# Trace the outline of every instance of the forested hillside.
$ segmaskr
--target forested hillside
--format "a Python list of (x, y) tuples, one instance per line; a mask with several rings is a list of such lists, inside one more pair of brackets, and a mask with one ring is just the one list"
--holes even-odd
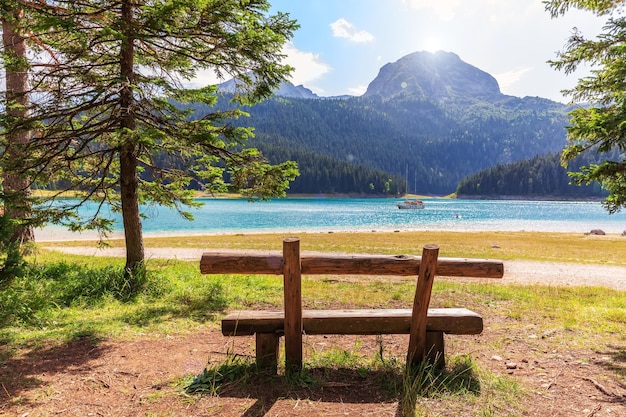
[[(564, 197), (569, 198), (603, 197), (608, 194), (597, 183), (586, 186), (578, 186), (570, 184), (571, 179), (567, 174), (567, 170), (560, 164), (560, 154), (550, 154), (543, 156), (539, 156), (514, 163), (505, 165), (499, 164), (492, 168), (488, 168), (461, 180), (457, 189), (457, 195), (461, 198), (465, 197), (474, 198), (478, 197), (485, 198), (490, 198), (506, 196), (521, 196), (542, 198), (553, 197), (560, 198)], [(579, 166), (588, 165), (595, 161), (579, 158), (570, 165), (569, 170), (578, 170)]]
[[(353, 186), (356, 193), (374, 186), (376, 193), (383, 189), (404, 191), (405, 177), (408, 181), (407, 191), (440, 195), (454, 192), (461, 179), (483, 169), (561, 150), (565, 144), (565, 105), (544, 99), (528, 97), (520, 98), (503, 95), (492, 76), (462, 61), (455, 54), (442, 52), (435, 54), (423, 52), (412, 54), (384, 66), (363, 96), (335, 98), (302, 98), (301, 87), (290, 97), (278, 96), (247, 109), (251, 117), (238, 119), (237, 124), (254, 127), (256, 136), (251, 143), (263, 150), (270, 160), (277, 161), (288, 155), (298, 162), (302, 175), (293, 184), (289, 192), (345, 192)], [(228, 89), (220, 105), (226, 108), (229, 96)], [(295, 90), (283, 87), (286, 92)]]
[[(384, 66), (365, 94), (360, 97), (319, 99), (276, 96), (247, 110), (251, 117), (240, 119), (238, 123), (255, 126), (256, 138), (253, 143), (263, 149), (273, 161), (276, 149), (298, 151), (298, 157), (315, 154), (346, 163), (383, 171), (394, 177), (393, 184), (408, 178), (408, 190), (426, 194), (447, 194), (455, 191), (458, 183), (462, 178), (483, 169), (561, 150), (565, 143), (565, 105), (536, 97), (518, 98), (501, 94), (496, 81), (488, 74), (462, 61), (454, 54), (441, 52), (436, 54), (423, 52), (409, 55)], [(323, 178), (324, 167), (314, 165), (325, 159), (306, 158), (297, 160), (303, 175), (293, 185), (301, 192), (320, 192), (324, 187), (313, 178)]]
[[(409, 190), (427, 194), (446, 194), (454, 191), (460, 179), (483, 168), (510, 162), (561, 149), (565, 143), (562, 111), (549, 108), (540, 100), (511, 98), (498, 104), (478, 103), (464, 110), (453, 106), (443, 107), (429, 101), (407, 98), (386, 101), (376, 97), (363, 97), (337, 100), (317, 100), (277, 97), (249, 109), (252, 118), (240, 120), (242, 124), (249, 123), (255, 127), (256, 138), (253, 142), (273, 160), (276, 150), (302, 150), (346, 163), (357, 164), (387, 172), (392, 176), (404, 178), (408, 171)], [(320, 176), (317, 158), (297, 159), (303, 176), (295, 182), (320, 187), (308, 175)], [(300, 189), (296, 192), (320, 192), (320, 189)]]

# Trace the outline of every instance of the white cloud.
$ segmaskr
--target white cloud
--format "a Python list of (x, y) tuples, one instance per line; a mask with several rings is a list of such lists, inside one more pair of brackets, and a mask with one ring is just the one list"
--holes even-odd
[(532, 68), (521, 68), (523, 69), (509, 71), (493, 75), (497, 80), (500, 87), (502, 91), (508, 90), (522, 79), (525, 74), (532, 70)]
[(330, 24), (334, 37), (345, 38), (353, 42), (360, 43), (367, 43), (371, 42), (375, 39), (373, 35), (366, 31), (357, 29), (354, 25), (343, 18), (341, 18), (334, 22)]
[(201, 88), (210, 85), (214, 85), (222, 83), (228, 80), (231, 77), (223, 78), (219, 78), (213, 69), (203, 69), (205, 70), (198, 71), (193, 79), (183, 82), (183, 85), (187, 88)]
[(367, 90), (367, 86), (359, 85), (361, 86), (359, 86), (348, 88), (348, 94), (351, 95), (356, 96), (360, 96), (364, 94)]
[[(290, 80), (294, 85), (305, 84), (320, 78), (331, 71), (331, 67), (320, 59), (319, 55), (308, 52), (301, 51), (294, 47), (290, 42), (284, 46), (282, 53), (287, 56), (282, 63), (294, 67)], [(189, 81), (184, 83), (185, 87), (195, 88), (222, 83), (229, 80), (231, 78), (228, 74), (224, 74), (225, 78), (219, 78), (213, 69), (205, 69), (197, 73), (196, 77)]]
[(301, 51), (294, 47), (293, 44), (287, 44), (283, 50), (283, 53), (288, 56), (283, 62), (295, 68), (293, 72), (292, 71), (291, 82), (295, 85), (303, 84), (305, 85), (310, 82), (319, 79), (332, 70), (332, 68), (321, 60), (318, 54)]

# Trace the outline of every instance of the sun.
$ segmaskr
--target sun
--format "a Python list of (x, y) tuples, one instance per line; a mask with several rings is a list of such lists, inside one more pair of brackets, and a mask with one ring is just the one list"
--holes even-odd
[(436, 37), (428, 37), (424, 39), (423, 44), (423, 48), (425, 51), (433, 53), (438, 51), (442, 49), (442, 44), (441, 39), (440, 39)]

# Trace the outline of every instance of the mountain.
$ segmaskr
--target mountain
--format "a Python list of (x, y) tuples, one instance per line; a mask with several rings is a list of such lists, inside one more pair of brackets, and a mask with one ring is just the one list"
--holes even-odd
[(378, 75), (368, 86), (364, 97), (379, 96), (385, 100), (391, 99), (401, 96), (409, 96), (413, 98), (429, 100), (440, 103), (466, 99), (492, 101), (503, 97), (496, 79), (487, 73), (475, 67), (464, 62), (454, 53), (440, 51), (435, 53), (425, 52), (416, 52), (406, 56), (393, 63), (389, 63), (381, 68)]
[[(444, 52), (416, 52), (382, 67), (362, 97), (322, 98), (308, 95), (304, 98), (294, 96), (292, 88), (280, 89), (277, 96), (246, 109), (251, 117), (240, 119), (235, 123), (255, 127), (255, 138), (250, 142), (273, 161), (292, 159), (298, 162), (303, 173), (291, 186), (291, 192), (308, 193), (330, 192), (332, 181), (345, 181), (351, 174), (340, 174), (337, 170), (346, 164), (365, 168), (389, 174), (389, 180), (384, 182), (411, 192), (442, 195), (454, 192), (461, 178), (498, 164), (506, 164), (561, 150), (565, 144), (566, 105), (537, 97), (515, 97), (502, 94), (496, 80), (489, 74), (461, 60), (456, 54)], [(219, 105), (228, 106), (225, 98)], [(327, 170), (333, 165), (333, 173)]]
[[(295, 86), (291, 83), (286, 81), (281, 83), (278, 89), (274, 93), (275, 95), (284, 97), (310, 99), (319, 99), (320, 97), (307, 88), (302, 85)], [(236, 79), (232, 79), (218, 85), (218, 91), (222, 94), (232, 94), (238, 89), (238, 84)]]
[(288, 82), (283, 82), (275, 93), (276, 95), (286, 97), (295, 98), (312, 99), (316, 99), (321, 98), (316, 94), (311, 91), (311, 90), (306, 88), (302, 85), (295, 86)]

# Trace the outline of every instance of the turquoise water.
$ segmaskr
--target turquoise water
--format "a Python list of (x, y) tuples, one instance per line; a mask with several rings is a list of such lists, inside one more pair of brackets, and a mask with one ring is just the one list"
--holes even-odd
[[(620, 233), (626, 229), (626, 213), (608, 214), (598, 202), (504, 201), (474, 200), (424, 199), (427, 207), (423, 210), (399, 210), (395, 204), (401, 199), (343, 199), (306, 198), (302, 199), (282, 199), (265, 202), (250, 202), (238, 199), (201, 199), (204, 204), (201, 208), (191, 210), (196, 220), (190, 222), (182, 219), (177, 213), (162, 207), (146, 207), (143, 212), (147, 217), (143, 223), (145, 235), (185, 235), (265, 232), (348, 231), (365, 230), (390, 231), (397, 230), (524, 231), (587, 232), (592, 229), (601, 229), (608, 233)], [(121, 231), (121, 222), (117, 221), (117, 229)], [(88, 214), (89, 207), (82, 214)]]

